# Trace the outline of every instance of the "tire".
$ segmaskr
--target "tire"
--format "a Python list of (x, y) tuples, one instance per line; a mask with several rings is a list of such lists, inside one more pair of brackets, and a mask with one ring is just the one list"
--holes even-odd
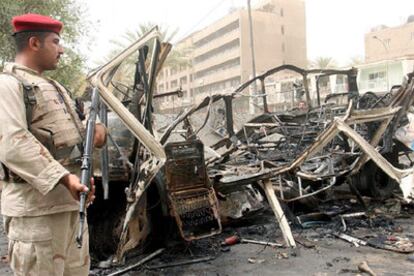
[[(351, 177), (352, 185), (363, 195), (373, 197), (373, 198), (382, 200), (391, 197), (393, 191), (397, 186), (397, 182), (391, 178), (381, 169), (372, 161), (368, 161), (362, 168), (359, 173)], [(391, 153), (387, 156), (383, 156), (390, 161), (390, 163), (394, 164), (398, 157), (395, 153)]]

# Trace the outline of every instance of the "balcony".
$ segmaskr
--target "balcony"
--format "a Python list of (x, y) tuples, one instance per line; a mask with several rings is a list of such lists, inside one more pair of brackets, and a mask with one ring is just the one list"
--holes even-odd
[(240, 71), (240, 66), (237, 66), (223, 70), (218, 70), (215, 72), (207, 76), (194, 80), (194, 86), (195, 88), (205, 86), (210, 84), (219, 82), (238, 76), (240, 76), (241, 72)]
[(200, 47), (196, 47), (193, 52), (194, 57), (196, 57), (206, 53), (212, 50), (213, 49), (230, 42), (235, 39), (240, 37), (240, 33), (239, 29), (236, 29), (219, 37)]
[(196, 73), (205, 70), (223, 63), (230, 60), (238, 58), (240, 56), (240, 52), (238, 48), (234, 48), (233, 50), (224, 52), (225, 53), (219, 54), (205, 61), (194, 66), (193, 68)]

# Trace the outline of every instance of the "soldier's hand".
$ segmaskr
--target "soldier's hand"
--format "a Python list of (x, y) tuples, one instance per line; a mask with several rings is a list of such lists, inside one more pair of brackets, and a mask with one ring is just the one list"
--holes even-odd
[(93, 202), (95, 199), (95, 190), (94, 179), (92, 176), (90, 182), (90, 186), (91, 188), (89, 194), (88, 192), (87, 202), (87, 206), (88, 206), (93, 203)]
[[(74, 174), (68, 174), (61, 179), (61, 183), (68, 189), (71, 194), (73, 198), (79, 201), (80, 199), (80, 193), (83, 192), (88, 192), (89, 190), (86, 186), (80, 183), (80, 180), (78, 176)], [(94, 184), (93, 186), (92, 184), (93, 188), (94, 190)]]
[(105, 144), (106, 143), (107, 131), (106, 127), (102, 124), (101, 123), (97, 123), (96, 125), (95, 123), (95, 129), (93, 143), (94, 147), (98, 148), (102, 148)]

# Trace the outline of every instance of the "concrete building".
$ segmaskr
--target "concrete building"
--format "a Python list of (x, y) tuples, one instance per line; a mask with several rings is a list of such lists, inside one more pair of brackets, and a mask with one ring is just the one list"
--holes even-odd
[(405, 24), (394, 27), (381, 26), (373, 28), (370, 32), (365, 35), (365, 63), (357, 66), (359, 70), (358, 83), (360, 92), (363, 93), (370, 91), (375, 92), (388, 92), (393, 86), (401, 84), (406, 74), (414, 70), (414, 16), (409, 16)]
[[(181, 87), (185, 95), (181, 99), (174, 96), (163, 98), (158, 104), (159, 110), (168, 112), (176, 108), (181, 108), (201, 101), (204, 97), (220, 92), (234, 89), (239, 85), (252, 77), (252, 59), (250, 43), (250, 34), (248, 13), (247, 9), (240, 9), (232, 12), (209, 26), (186, 37), (175, 46), (178, 49), (191, 49), (190, 60), (191, 66), (176, 68), (167, 67), (163, 69), (158, 79), (157, 92), (161, 93), (175, 90)], [(306, 48), (305, 5), (303, 0), (265, 0), (252, 9), (252, 19), (254, 43), (256, 70), (257, 74), (283, 64), (292, 64), (302, 67), (306, 66), (307, 61)], [(235, 108), (247, 110), (248, 99), (241, 99)]]
[(358, 86), (360, 93), (373, 92), (381, 92), (379, 93), (390, 91), (392, 87), (397, 85), (401, 85), (405, 76), (414, 70), (414, 58), (398, 58), (391, 60), (383, 60), (381, 61), (363, 64), (356, 66), (359, 70), (358, 77)]
[(390, 60), (403, 57), (414, 58), (414, 16), (410, 16), (405, 24), (399, 26), (393, 27), (380, 26), (373, 28), (370, 32), (365, 35), (365, 61), (368, 63), (384, 60)]

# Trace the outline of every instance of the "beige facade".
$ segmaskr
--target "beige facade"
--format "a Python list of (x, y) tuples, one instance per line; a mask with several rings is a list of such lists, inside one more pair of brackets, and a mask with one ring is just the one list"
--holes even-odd
[[(163, 69), (158, 79), (157, 88), (158, 93), (173, 91), (181, 87), (185, 95), (181, 98), (173, 96), (158, 99), (158, 108), (162, 111), (170, 111), (200, 102), (204, 97), (220, 92), (233, 90), (252, 76), (252, 57), (251, 52), (248, 13), (247, 9), (240, 9), (231, 13), (207, 27), (190, 35), (175, 45), (176, 49), (183, 48), (191, 49), (190, 61), (191, 65), (184, 68), (175, 68), (167, 67)], [(257, 74), (283, 64), (292, 64), (302, 67), (307, 63), (306, 48), (305, 5), (303, 0), (267, 0), (262, 2), (257, 6), (252, 8), (252, 19), (256, 69)], [(244, 107), (248, 102), (240, 102), (239, 107)]]
[(404, 57), (409, 58), (414, 58), (414, 21), (408, 20), (407, 23), (396, 27), (390, 27), (382, 26), (375, 28), (370, 32), (365, 35), (365, 58), (367, 63), (375, 62), (383, 60), (391, 60)]

